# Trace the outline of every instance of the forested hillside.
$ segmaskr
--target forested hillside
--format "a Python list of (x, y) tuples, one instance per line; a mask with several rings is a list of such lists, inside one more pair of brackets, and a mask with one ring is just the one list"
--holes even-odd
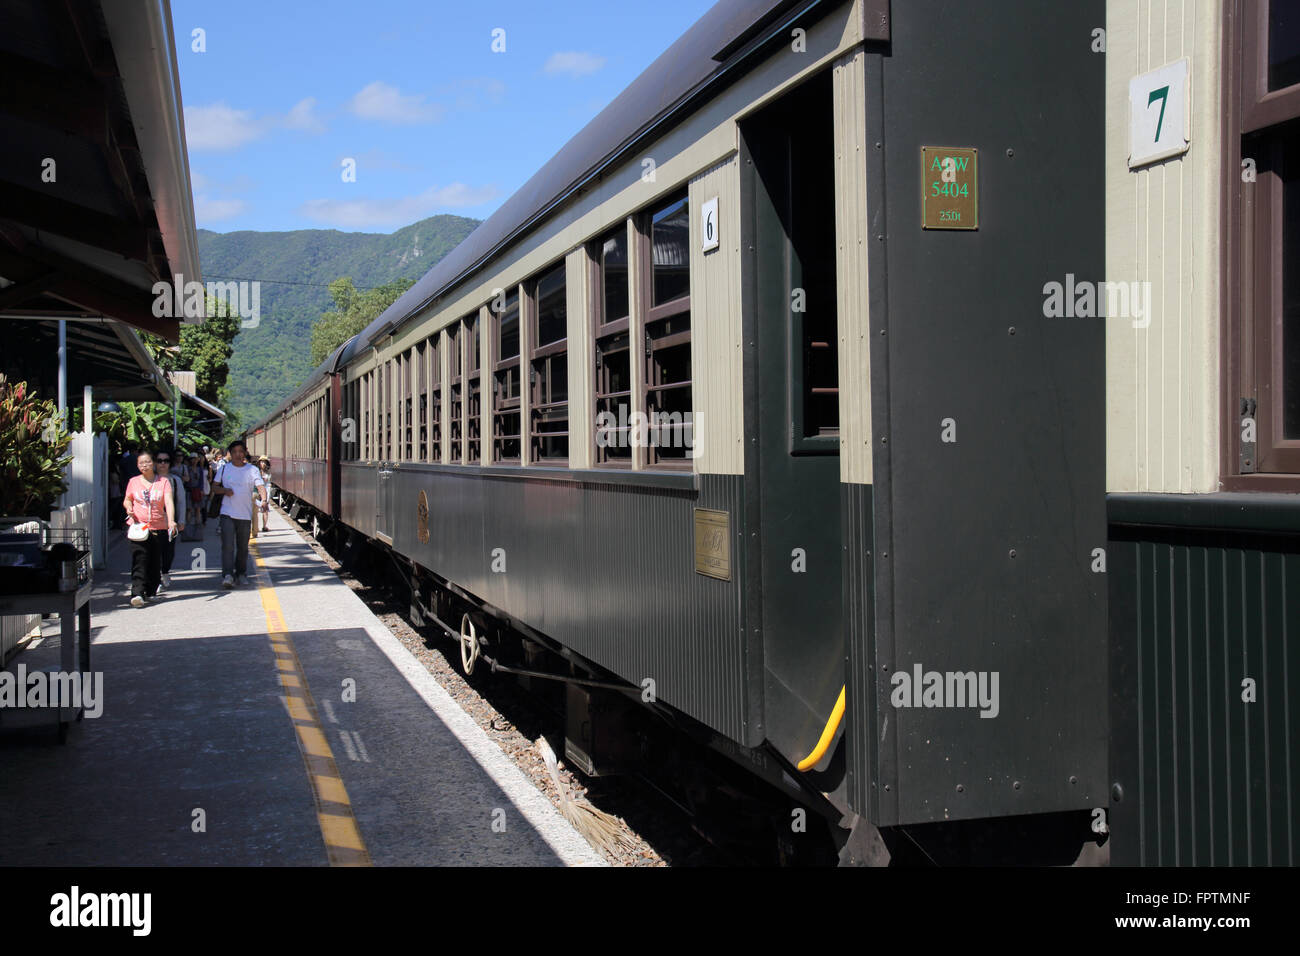
[(334, 306), (327, 285), (339, 277), (350, 276), (359, 290), (379, 286), (399, 278), (419, 278), (478, 225), (478, 220), (443, 214), (416, 223), (390, 234), (350, 233), (331, 230), (220, 233), (198, 230), (200, 259), (204, 280), (261, 279), (259, 327), (242, 329), (235, 339), (228, 380), (229, 410), (239, 413), (245, 426), (255, 423), (300, 385), (312, 368), (309, 358), (312, 322)]

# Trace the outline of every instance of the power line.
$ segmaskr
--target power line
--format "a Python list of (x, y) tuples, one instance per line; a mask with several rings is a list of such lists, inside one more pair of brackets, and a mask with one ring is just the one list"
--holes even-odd
[[(279, 280), (234, 276), (210, 273), (204, 273), (205, 277), (220, 279), (240, 281), (249, 281), (312, 287), (319, 288), (328, 288), (329, 283), (321, 283), (301, 282), (290, 280)], [(370, 291), (380, 287), (367, 287), (357, 286), (353, 286), (359, 291)]]

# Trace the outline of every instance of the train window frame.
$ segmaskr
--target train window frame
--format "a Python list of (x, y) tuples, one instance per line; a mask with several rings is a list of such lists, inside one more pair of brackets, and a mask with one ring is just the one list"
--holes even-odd
[[(570, 459), (567, 311), (567, 263), (561, 260), (537, 274), (526, 283), (529, 360), (528, 365), (529, 399), (527, 412), (528, 418), (529, 462), (550, 467), (567, 467)], [(542, 319), (541, 285), (558, 276), (560, 284), (560, 297), (564, 314), (561, 337), (543, 343), (541, 339)], [(564, 454), (546, 453), (547, 442), (558, 444), (557, 439), (563, 439)], [(564, 392), (564, 401), (558, 402), (553, 399), (556, 381), (561, 382)], [(563, 430), (543, 429), (545, 425), (553, 425), (563, 422)]]
[(419, 372), (418, 353), (413, 345), (404, 352), (404, 372), (406, 381), (403, 392), (403, 400), (405, 405), (403, 461), (418, 461), (417, 455), (418, 439), (416, 419), (418, 404), (418, 389), (421, 379)]
[(427, 340), (421, 340), (412, 346), (412, 367), (415, 414), (415, 442), (412, 453), (414, 461), (423, 462), (427, 460), (428, 452), (428, 436), (427, 425), (428, 407)]
[[(632, 299), (631, 271), (632, 245), (629, 240), (630, 220), (624, 219), (620, 224), (595, 240), (588, 247), (589, 258), (594, 265), (589, 286), (590, 301), (594, 302), (592, 331), (594, 376), (592, 381), (593, 421), (591, 460), (595, 467), (629, 470), (634, 467), (634, 451), (626, 436), (631, 427), (625, 424), (603, 429), (599, 425), (605, 413), (617, 421), (629, 419), (634, 402), (632, 351), (630, 346)], [(616, 241), (621, 233), (626, 264), (626, 313), (615, 316), (607, 315), (605, 248), (610, 241)], [(627, 389), (614, 389), (615, 364), (622, 365)], [(610, 433), (623, 436), (612, 442), (600, 436)], [(619, 416), (620, 403), (626, 409), (627, 415)]]
[(426, 354), (429, 364), (427, 375), (428, 381), (428, 426), (429, 442), (425, 462), (441, 463), (442, 441), (442, 366), (441, 331), (429, 337), (426, 341)]
[(480, 313), (476, 310), (461, 320), (465, 352), (465, 369), (463, 387), (463, 415), (462, 432), (464, 436), (464, 463), (471, 465), (480, 465), (482, 461), (482, 325)]
[(385, 417), (385, 407), (383, 363), (377, 361), (373, 371), (373, 399), (374, 403), (373, 440), (372, 452), (374, 461), (382, 462), (385, 458), (383, 439), (383, 428)]
[[(1300, 154), (1300, 82), (1273, 91), (1268, 88), (1270, 3), (1249, 4), (1235, 0), (1224, 5), (1224, 35), (1237, 41), (1224, 43), (1222, 154), (1223, 233), (1220, 292), (1222, 309), (1220, 488), (1231, 491), (1300, 491), (1300, 430), (1286, 438), (1283, 403), (1286, 396), (1284, 293), (1289, 290), (1295, 298), (1300, 291), (1283, 289), (1283, 261), (1290, 245), (1300, 245), (1300, 236), (1283, 236), (1283, 156)], [(1253, 422), (1256, 442), (1247, 444), (1248, 420)], [(1245, 159), (1252, 160), (1253, 182), (1243, 172)], [(1290, 381), (1293, 396), (1300, 391), (1300, 380)], [(1300, 330), (1300, 315), (1291, 321)]]
[[(511, 466), (524, 464), (525, 447), (523, 441), (524, 409), (522, 377), (524, 343), (523, 339), (525, 300), (517, 286), (508, 292), (504, 290), (490, 304), (492, 340), (492, 448), (491, 461), (493, 465)], [(502, 325), (513, 309), (518, 335), (518, 348), (513, 356), (502, 358)], [(511, 416), (515, 417), (515, 429), (513, 433), (504, 430)], [(507, 447), (513, 441), (514, 456), (506, 454)], [(509, 395), (512, 373), (514, 397)]]
[(448, 328), (448, 352), (450, 363), (448, 382), (448, 463), (457, 465), (464, 464), (465, 447), (464, 442), (464, 330), (461, 321), (455, 321)]
[[(658, 440), (665, 426), (652, 422), (651, 417), (661, 413), (652, 400), (652, 395), (662, 395), (673, 390), (687, 389), (686, 413), (694, 417), (694, 369), (693, 327), (690, 290), (691, 252), (689, 233), (691, 210), (688, 189), (684, 186), (659, 197), (635, 217), (637, 252), (641, 266), (637, 293), (642, 304), (641, 343), (642, 376), (640, 381), (638, 410), (647, 422), (646, 433), (648, 440), (643, 446), (644, 470), (692, 471), (694, 467), (692, 448), (682, 445), (682, 455), (663, 456), (662, 446)], [(685, 244), (687, 277), (686, 294), (656, 304), (653, 247), (655, 222), (683, 206), (687, 217), (687, 240)], [(688, 377), (667, 382), (656, 382), (669, 351), (685, 346)], [(690, 431), (693, 445), (693, 428), (684, 421), (679, 427), (683, 437)], [(654, 326), (662, 326), (662, 334), (655, 334)], [(684, 315), (685, 329), (678, 328), (682, 321)]]
[[(345, 386), (346, 393), (344, 431), (340, 435), (343, 452), (341, 456), (343, 460), (354, 461), (360, 459), (361, 445), (361, 419), (359, 410), (360, 380), (355, 378)], [(343, 440), (346, 430), (346, 423), (349, 419), (353, 423), (350, 431), (351, 437), (350, 441)]]

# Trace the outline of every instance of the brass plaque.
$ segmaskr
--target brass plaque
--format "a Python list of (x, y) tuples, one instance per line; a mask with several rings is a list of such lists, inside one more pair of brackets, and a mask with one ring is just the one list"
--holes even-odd
[(428, 500), (425, 491), (421, 490), (419, 494), (417, 508), (417, 531), (418, 539), (421, 544), (427, 544), (430, 538), (429, 525), (429, 515)]
[(699, 573), (727, 581), (731, 580), (730, 540), (730, 524), (728, 512), (695, 508), (694, 512), (695, 528), (695, 570)]
[(922, 147), (922, 192), (923, 208), (922, 225), (924, 229), (943, 229), (974, 230), (978, 228), (979, 216), (977, 186), (977, 148)]

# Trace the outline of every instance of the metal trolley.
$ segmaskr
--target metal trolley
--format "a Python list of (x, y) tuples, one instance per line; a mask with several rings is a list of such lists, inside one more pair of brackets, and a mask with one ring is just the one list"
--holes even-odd
[[(92, 588), (89, 537), (83, 528), (52, 528), (48, 522), (30, 518), (0, 518), (0, 615), (59, 614), (61, 622), (60, 667), (43, 669), (49, 682), (51, 671), (60, 675), (75, 675), (82, 686), (90, 677), (90, 600)], [(59, 699), (42, 707), (28, 708), (25, 701), (29, 677), (21, 662), (15, 673), (15, 706), (0, 707), (0, 726), (6, 729), (26, 726), (55, 717), (60, 741), (65, 741), (70, 724), (84, 715), (83, 701), (79, 692), (75, 703)], [(67, 679), (57, 682), (64, 687), (73, 686)]]

